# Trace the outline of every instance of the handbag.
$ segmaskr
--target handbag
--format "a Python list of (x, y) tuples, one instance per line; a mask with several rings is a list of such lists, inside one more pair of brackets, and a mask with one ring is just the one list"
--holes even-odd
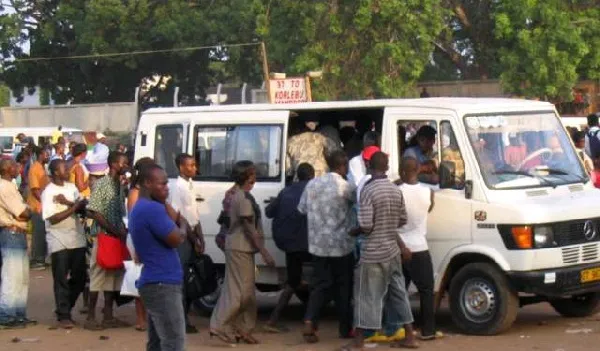
[(97, 240), (97, 248), (96, 263), (101, 267), (108, 270), (124, 269), (124, 264), (123, 262), (129, 258), (128, 250), (126, 244), (118, 238), (109, 235), (103, 232), (99, 232)]
[(212, 259), (207, 254), (199, 254), (201, 255), (196, 255), (187, 267), (185, 267), (185, 291), (186, 297), (190, 300), (194, 300), (205, 296), (214, 292), (218, 286), (217, 274)]

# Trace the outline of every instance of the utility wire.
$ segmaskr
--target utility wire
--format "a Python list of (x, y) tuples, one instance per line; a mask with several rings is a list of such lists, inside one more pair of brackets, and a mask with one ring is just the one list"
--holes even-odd
[(119, 57), (124, 56), (144, 55), (158, 53), (181, 52), (226, 47), (234, 47), (257, 46), (262, 44), (259, 42), (249, 42), (247, 43), (239, 43), (218, 45), (202, 46), (178, 48), (157, 50), (150, 50), (126, 52), (80, 55), (53, 57), (42, 57), (22, 58), (13, 60), (13, 62), (36, 62), (43, 61), (66, 60), (84, 59), (93, 58)]

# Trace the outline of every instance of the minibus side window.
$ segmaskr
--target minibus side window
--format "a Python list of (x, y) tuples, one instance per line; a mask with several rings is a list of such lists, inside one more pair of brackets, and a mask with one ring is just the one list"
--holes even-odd
[(453, 185), (452, 188), (460, 190), (464, 189), (465, 179), (465, 164), (452, 127), (449, 121), (442, 121), (440, 124), (440, 131), (441, 157), (442, 165), (448, 165), (452, 168), (454, 175)]
[(281, 175), (281, 161), (282, 125), (241, 125), (231, 126), (195, 126), (195, 134), (194, 149), (199, 172), (197, 180), (231, 181), (231, 172), (234, 164), (239, 161), (246, 160), (252, 161), (257, 169), (257, 180), (262, 181), (279, 179)]
[[(397, 123), (397, 134), (399, 154), (399, 165), (401, 165), (403, 157), (408, 156), (416, 158), (420, 165), (419, 181), (430, 184), (438, 184), (437, 170), (439, 165), (439, 148), (436, 136), (434, 143), (428, 151), (424, 152), (422, 147), (418, 143), (417, 133), (423, 128), (437, 131), (437, 122), (434, 120), (399, 120)], [(401, 173), (401, 168), (398, 172)]]
[(182, 152), (183, 138), (183, 125), (163, 125), (156, 127), (154, 153), (154, 159), (157, 164), (164, 168), (169, 178), (176, 178), (178, 173), (175, 163), (175, 158)]

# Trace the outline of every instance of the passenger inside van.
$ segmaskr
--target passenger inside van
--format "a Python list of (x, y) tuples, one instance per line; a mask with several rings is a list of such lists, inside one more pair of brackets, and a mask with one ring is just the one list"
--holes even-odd
[(428, 125), (425, 125), (421, 127), (411, 139), (407, 148), (404, 152), (403, 157), (411, 157), (416, 159), (420, 165), (420, 171), (419, 180), (424, 183), (435, 184), (439, 183), (439, 177), (437, 173), (436, 154), (434, 147), (436, 140), (437, 131), (432, 127)]

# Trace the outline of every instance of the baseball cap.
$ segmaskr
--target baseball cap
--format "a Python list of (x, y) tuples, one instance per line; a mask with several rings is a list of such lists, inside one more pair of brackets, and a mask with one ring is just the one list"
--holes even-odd
[(381, 151), (381, 149), (379, 147), (375, 146), (370, 146), (363, 149), (362, 156), (364, 160), (370, 161), (371, 157), (376, 153)]

